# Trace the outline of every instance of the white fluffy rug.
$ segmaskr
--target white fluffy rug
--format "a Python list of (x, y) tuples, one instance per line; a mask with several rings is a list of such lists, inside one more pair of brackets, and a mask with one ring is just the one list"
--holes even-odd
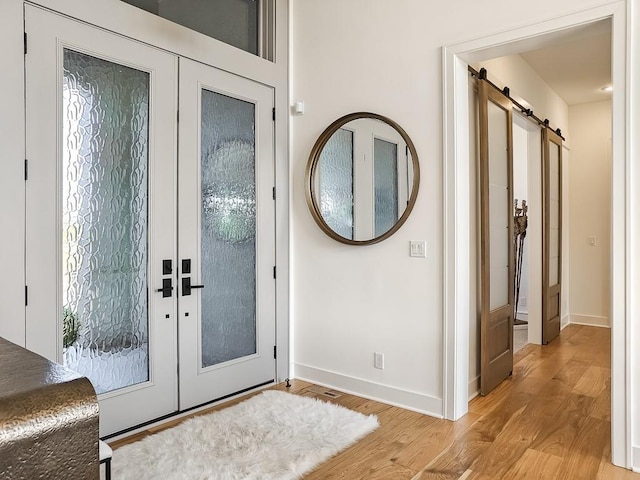
[(377, 428), (378, 422), (374, 415), (366, 416), (337, 405), (310, 398), (277, 391), (268, 390), (234, 406), (210, 414), (189, 419), (175, 427), (147, 437), (138, 442), (114, 450), (111, 475), (114, 480), (175, 479), (204, 480), (251, 479), (260, 480), (279, 479), (297, 479), (317, 465)]

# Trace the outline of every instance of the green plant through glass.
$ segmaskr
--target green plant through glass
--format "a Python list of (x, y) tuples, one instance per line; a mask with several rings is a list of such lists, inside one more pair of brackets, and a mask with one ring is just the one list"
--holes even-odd
[(73, 312), (70, 308), (64, 306), (63, 311), (63, 347), (67, 348), (74, 344), (77, 340), (80, 328), (80, 324), (77, 313)]

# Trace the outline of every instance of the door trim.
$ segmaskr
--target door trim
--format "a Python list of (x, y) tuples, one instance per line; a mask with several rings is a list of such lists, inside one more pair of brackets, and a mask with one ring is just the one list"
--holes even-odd
[[(630, 354), (630, 306), (637, 310), (637, 305), (630, 302), (632, 287), (639, 282), (628, 270), (629, 260), (635, 260), (626, 231), (627, 225), (636, 225), (626, 179), (633, 153), (638, 147), (630, 133), (638, 120), (627, 116), (627, 67), (635, 60), (627, 56), (627, 18), (631, 19), (631, 2), (616, 2), (474, 40), (443, 47), (443, 216), (444, 220), (443, 243), (444, 326), (443, 331), (443, 407), (445, 419), (457, 420), (468, 411), (469, 306), (474, 300), (470, 299), (469, 278), (469, 232), (472, 217), (469, 208), (469, 124), (467, 67), (469, 63), (523, 51), (525, 42), (540, 42), (547, 36), (569, 28), (604, 19), (612, 19), (613, 62), (612, 67), (614, 89), (613, 102), (613, 137), (612, 280), (612, 342), (616, 345), (612, 359), (612, 459), (614, 464), (629, 468), (632, 463), (631, 423), (632, 419), (631, 406), (638, 403), (631, 398), (631, 372), (635, 372)], [(631, 108), (638, 110), (637, 98)]]

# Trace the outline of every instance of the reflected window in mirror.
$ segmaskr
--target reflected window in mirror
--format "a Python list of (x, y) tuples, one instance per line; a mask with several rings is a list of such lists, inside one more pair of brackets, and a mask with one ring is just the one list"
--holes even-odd
[(333, 238), (343, 243), (358, 245), (376, 243), (393, 234), (404, 222), (412, 209), (417, 195), (419, 180), (419, 169), (415, 147), (404, 130), (388, 118), (370, 113), (355, 113), (341, 118), (328, 127), (319, 138), (312, 151), (307, 168), (307, 199), (312, 215), (323, 231)]
[(398, 205), (402, 202), (398, 197), (399, 190), (398, 187), (398, 144), (374, 137), (374, 190), (375, 200), (374, 204), (375, 210), (375, 237), (382, 235), (393, 227), (399, 218)]
[(353, 132), (345, 129), (339, 129), (331, 137), (322, 151), (318, 171), (318, 181), (321, 213), (328, 225), (338, 234), (349, 239), (353, 239), (354, 233), (353, 229), (354, 211), (353, 172), (354, 168), (353, 161)]

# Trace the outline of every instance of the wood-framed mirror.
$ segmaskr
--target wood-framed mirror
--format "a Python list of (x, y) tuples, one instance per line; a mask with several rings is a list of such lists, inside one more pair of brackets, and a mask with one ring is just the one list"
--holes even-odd
[(351, 245), (368, 245), (380, 242), (394, 234), (404, 223), (414, 207), (419, 188), (420, 172), (417, 153), (413, 143), (405, 131), (394, 121), (384, 116), (368, 112), (356, 112), (341, 117), (328, 126), (315, 142), (308, 161), (305, 175), (307, 204), (315, 221), (326, 234), (339, 242)]

